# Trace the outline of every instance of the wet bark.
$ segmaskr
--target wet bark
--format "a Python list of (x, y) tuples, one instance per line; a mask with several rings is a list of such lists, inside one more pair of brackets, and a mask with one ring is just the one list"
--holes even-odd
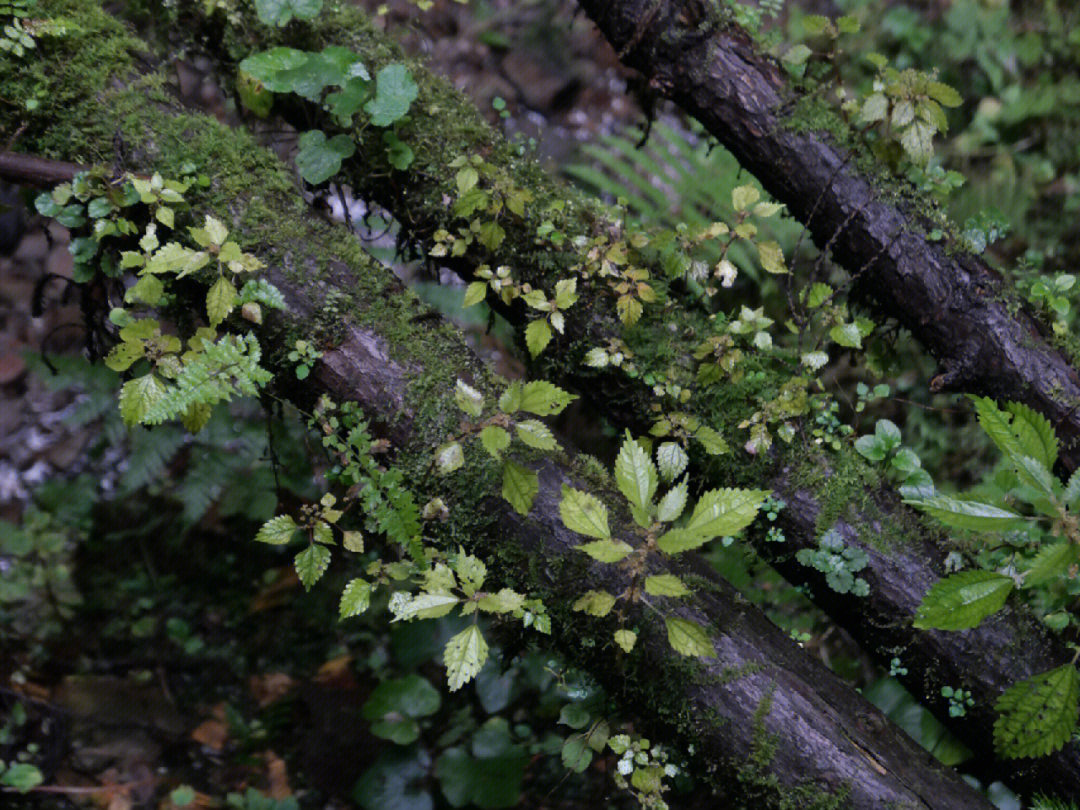
[(855, 293), (871, 304), (880, 317), (899, 320), (937, 358), (941, 371), (929, 382), (932, 390), (977, 393), (1002, 401), (1024, 402), (1049, 417), (1062, 443), (1061, 466), (1071, 473), (1080, 463), (1080, 379), (1069, 358), (1052, 346), (1036, 321), (1018, 305), (1008, 285), (994, 269), (949, 238), (933, 242), (925, 236), (934, 227), (917, 202), (887, 191), (883, 182), (858, 168), (851, 152), (827, 133), (795, 131), (791, 109), (800, 99), (775, 61), (761, 53), (746, 32), (719, 19), (714, 5), (704, 0), (580, 0), (580, 5), (604, 33), (626, 65), (641, 71), (652, 88), (698, 119), (808, 229), (816, 242), (857, 278)]

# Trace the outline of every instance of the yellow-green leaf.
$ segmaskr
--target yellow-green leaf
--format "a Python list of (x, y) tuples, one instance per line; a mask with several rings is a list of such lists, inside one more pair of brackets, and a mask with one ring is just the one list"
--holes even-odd
[(606, 507), (596, 496), (564, 485), (562, 489), (562, 497), (559, 508), (563, 523), (570, 530), (586, 536), (601, 539), (611, 538)]
[(676, 617), (670, 617), (665, 619), (669, 643), (673, 650), (683, 655), (711, 658), (716, 656), (712, 643), (705, 629), (696, 622)]

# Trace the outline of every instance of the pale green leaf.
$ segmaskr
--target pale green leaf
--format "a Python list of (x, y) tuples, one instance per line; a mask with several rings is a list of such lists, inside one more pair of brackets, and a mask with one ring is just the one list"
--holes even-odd
[(1020, 451), (1036, 459), (1049, 470), (1053, 469), (1058, 456), (1058, 441), (1052, 425), (1044, 415), (1021, 403), (1011, 402), (1005, 404), (1005, 410), (1012, 415), (1011, 431), (1017, 441)]
[(616, 460), (614, 470), (616, 483), (620, 491), (631, 504), (644, 512), (648, 512), (658, 486), (658, 473), (648, 453), (627, 433)]
[(732, 205), (736, 211), (741, 211), (745, 210), (759, 200), (760, 196), (760, 192), (754, 186), (748, 185), (742, 185), (733, 189), (732, 194)]
[(488, 646), (478, 626), (474, 624), (450, 639), (445, 646), (443, 659), (447, 670), (449, 692), (456, 691), (476, 676), (487, 659), (488, 653)]
[(484, 397), (480, 392), (460, 379), (456, 381), (454, 396), (455, 401), (459, 408), (469, 415), (477, 418), (481, 415), (484, 403)]
[(542, 319), (530, 321), (526, 328), (525, 335), (526, 345), (532, 357), (538, 356), (548, 344), (552, 338), (552, 331), (546, 320)]
[(663, 442), (657, 449), (657, 463), (660, 476), (666, 482), (671, 482), (680, 475), (686, 468), (688, 461), (687, 453), (678, 442)]
[(206, 297), (206, 304), (208, 320), (211, 326), (218, 326), (229, 314), (234, 308), (237, 298), (237, 290), (230, 280), (224, 277), (219, 277), (209, 290)]
[(665, 621), (669, 643), (673, 650), (683, 655), (711, 658), (716, 656), (712, 643), (705, 629), (699, 623), (676, 617), (667, 617)]
[(1018, 527), (1023, 519), (1019, 514), (988, 504), (962, 500), (942, 495), (937, 495), (930, 498), (921, 500), (905, 501), (936, 518), (943, 523), (954, 528), (976, 531), (1003, 531)]
[(467, 286), (463, 300), (462, 307), (467, 308), (475, 305), (485, 300), (487, 289), (487, 283), (483, 281), (477, 281), (471, 283)]
[(573, 611), (583, 612), (598, 617), (603, 617), (610, 612), (616, 601), (615, 597), (605, 591), (589, 590), (573, 603), (572, 607)]
[(653, 596), (682, 597), (689, 594), (690, 590), (680, 578), (672, 574), (663, 574), (646, 577), (645, 588), (646, 593)]
[(273, 545), (281, 545), (289, 543), (293, 538), (298, 526), (290, 515), (281, 515), (270, 519), (263, 524), (255, 535), (255, 540)]
[(592, 494), (563, 485), (562, 496), (559, 507), (562, 520), (567, 528), (582, 535), (599, 539), (609, 539), (611, 534), (608, 524), (607, 508), (599, 499)]
[(535, 419), (529, 419), (517, 423), (516, 430), (518, 438), (526, 445), (532, 448), (547, 451), (558, 449), (558, 445), (551, 430), (543, 423)]
[(957, 573), (938, 581), (925, 595), (917, 611), (913, 625), (920, 629), (963, 630), (977, 626), (983, 619), (1000, 609), (1014, 586), (1012, 578), (990, 571), (974, 570)]
[(129, 426), (139, 424), (149, 411), (167, 397), (167, 389), (156, 377), (152, 372), (126, 382), (121, 389), (119, 396), (119, 409), (124, 423)]
[(682, 513), (687, 502), (688, 488), (685, 478), (670, 489), (661, 500), (657, 508), (656, 518), (662, 522), (671, 522), (677, 519)]
[(501, 495), (521, 515), (527, 515), (539, 490), (538, 475), (530, 470), (509, 460), (504, 466)]
[(718, 431), (711, 427), (705, 425), (701, 425), (693, 432), (693, 438), (701, 443), (706, 453), (710, 455), (719, 455), (728, 452), (729, 448), (726, 442)]
[(862, 335), (856, 323), (838, 324), (830, 329), (829, 334), (830, 338), (839, 345), (848, 348), (862, 348)]
[(313, 544), (297, 554), (294, 561), (295, 568), (298, 578), (307, 591), (319, 580), (328, 567), (331, 557), (331, 551), (323, 545)]
[(609, 540), (598, 540), (578, 546), (576, 549), (601, 562), (608, 563), (614, 563), (623, 559), (633, 551), (633, 547), (623, 541)]
[(789, 272), (786, 265), (782, 249), (776, 240), (769, 240), (757, 243), (760, 264), (769, 274), (785, 274)]
[[(557, 415), (572, 401), (578, 397), (546, 381), (540, 380), (527, 383), (520, 389), (520, 397), (517, 401), (517, 408), (541, 416)], [(511, 409), (503, 408), (504, 412), (511, 413)], [(503, 396), (507, 397), (510, 393), (509, 389)], [(500, 398), (500, 407), (503, 407), (503, 402)]]
[(637, 637), (636, 633), (630, 630), (625, 629), (621, 629), (614, 632), (614, 641), (623, 651), (628, 653), (632, 650), (636, 643)]
[(496, 425), (489, 425), (481, 430), (480, 435), (481, 444), (486, 451), (493, 457), (497, 459), (501, 459), (501, 454), (509, 445), (511, 441), (511, 436), (505, 429)]
[(457, 441), (453, 441), (440, 446), (436, 452), (436, 464), (440, 474), (448, 474), (455, 471), (463, 466), (464, 462), (464, 454), (461, 446)]
[(767, 490), (724, 489), (709, 490), (701, 496), (687, 525), (686, 529), (710, 539), (717, 536), (731, 535), (739, 531), (753, 521), (764, 498), (769, 494)]
[(339, 605), (339, 620), (362, 614), (369, 606), (372, 589), (371, 584), (361, 578), (354, 578), (348, 582), (343, 591)]
[(446, 615), (452, 610), (454, 606), (460, 603), (460, 598), (451, 594), (439, 592), (441, 593), (418, 593), (396, 613), (394, 621), (402, 620), (438, 618)]
[(522, 608), (525, 600), (524, 596), (508, 588), (503, 588), (496, 593), (489, 593), (480, 598), (478, 602), (478, 608), (483, 611), (495, 613), (512, 613)]

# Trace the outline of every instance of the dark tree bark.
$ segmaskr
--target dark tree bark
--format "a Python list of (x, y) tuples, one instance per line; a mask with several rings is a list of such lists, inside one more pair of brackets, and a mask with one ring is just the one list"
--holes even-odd
[(810, 231), (819, 247), (828, 248), (839, 263), (857, 278), (855, 291), (872, 304), (879, 316), (898, 319), (939, 360), (941, 371), (930, 382), (931, 390), (969, 392), (1027, 404), (1049, 417), (1062, 441), (1061, 466), (1071, 473), (1080, 463), (1080, 379), (1070, 359), (1049, 343), (1036, 321), (1021, 308), (1001, 275), (949, 238), (932, 243), (925, 236), (935, 225), (920, 207), (931, 203), (884, 190), (884, 183), (857, 168), (855, 154), (826, 133), (798, 131), (792, 109), (801, 100), (775, 61), (762, 54), (746, 32), (719, 18), (714, 5), (706, 0), (580, 0), (580, 5), (603, 32), (625, 63), (643, 73), (652, 88), (698, 119)]

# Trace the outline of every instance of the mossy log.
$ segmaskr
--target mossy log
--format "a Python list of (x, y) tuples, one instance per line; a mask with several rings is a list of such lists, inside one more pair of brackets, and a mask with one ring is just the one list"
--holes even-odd
[[(1022, 788), (1080, 795), (1080, 750), (1075, 746), (1040, 760), (997, 760), (992, 743), (993, 704), (1007, 687), (1037, 671), (1068, 662), (1071, 653), (1024, 609), (997, 614), (984, 629), (962, 633), (929, 633), (910, 626), (920, 595), (942, 576), (944, 558), (954, 546), (946, 536), (897, 500), (880, 474), (849, 449), (827, 456), (804, 429), (788, 447), (754, 458), (741, 454), (715, 458), (692, 450), (691, 467), (702, 486), (768, 486), (800, 505), (787, 519), (785, 544), (757, 541), (754, 547), (792, 581), (809, 583), (819, 604), (885, 665), (896, 655), (911, 663), (904, 684), (974, 751), (981, 772)], [(417, 61), (408, 62), (421, 92), (400, 134), (413, 146), (417, 159), (408, 172), (389, 172), (379, 138), (360, 132), (360, 153), (342, 166), (342, 177), (361, 198), (385, 206), (403, 224), (405, 240), (420, 250), (431, 249), (433, 233), (461, 225), (445, 202), (456, 194), (449, 165), (456, 157), (478, 154), (497, 169), (497, 181), (528, 189), (534, 197), (523, 219), (504, 218), (505, 240), (494, 253), (476, 250), (447, 263), (467, 276), (478, 264), (510, 265), (518, 278), (548, 291), (582, 259), (572, 248), (556, 249), (534, 237), (546, 210), (555, 201), (564, 206), (567, 242), (620, 230), (607, 208), (550, 178), (485, 123), (473, 105)], [(653, 423), (656, 397), (643, 378), (671, 379), (694, 389), (692, 348), (715, 329), (706, 314), (674, 293), (659, 305), (646, 307), (642, 321), (629, 331), (620, 324), (612, 297), (601, 285), (583, 286), (582, 304), (567, 311), (567, 331), (534, 364), (535, 373), (583, 394), (614, 423), (643, 432)], [(234, 25), (199, 4), (181, 4), (180, 21), (168, 34), (199, 45), (217, 62), (223, 82), (232, 82), (237, 62), (253, 50), (279, 44), (315, 50), (331, 45), (350, 47), (373, 68), (404, 58), (399, 48), (355, 8), (327, 11), (309, 25), (295, 24), (284, 30), (266, 30), (252, 16)], [(691, 402), (676, 409), (694, 414), (734, 439), (739, 423), (776, 395), (793, 368), (782, 357), (752, 357), (745, 380), (696, 390)], [(865, 549), (871, 561), (863, 576), (872, 586), (866, 598), (834, 594), (819, 574), (795, 561), (798, 549), (817, 549), (817, 537), (836, 524), (850, 545)], [(642, 374), (632, 379), (615, 369), (588, 369), (581, 362), (587, 350), (612, 337), (625, 338), (635, 349)], [(298, 127), (308, 128), (326, 119), (318, 108), (294, 98), (280, 99), (279, 112)], [(939, 694), (942, 685), (970, 687), (978, 709), (952, 718)], [(530, 316), (523, 306), (502, 308), (521, 335)]]
[[(593, 19), (626, 64), (642, 73), (650, 87), (700, 121), (810, 232), (820, 248), (827, 249), (856, 279), (855, 290), (882, 317), (899, 321), (937, 358), (941, 371), (930, 381), (931, 390), (977, 393), (1001, 401), (1023, 402), (1050, 418), (1063, 445), (1059, 463), (1068, 473), (1080, 466), (1080, 379), (1073, 361), (1052, 344), (1041, 325), (1022, 308), (1007, 280), (959, 243), (956, 233), (934, 242), (927, 235), (940, 224), (932, 218), (933, 202), (919, 197), (902, 181), (884, 179), (861, 154), (856, 136), (843, 143), (836, 135), (851, 134), (838, 114), (794, 91), (777, 62), (761, 52), (749, 34), (722, 16), (715, 3), (705, 0), (578, 0), (581, 7)], [(799, 114), (808, 105), (816, 108), (817, 121)], [(822, 120), (831, 123), (831, 133), (822, 129)]]
[[(949, 769), (944, 768), (706, 568), (692, 562), (681, 571), (700, 585), (692, 598), (673, 610), (711, 625), (716, 659), (680, 658), (669, 649), (662, 623), (647, 615), (629, 616), (643, 631), (633, 654), (617, 655), (608, 623), (572, 612), (568, 606), (588, 585), (620, 589), (618, 569), (593, 563), (573, 549), (580, 540), (562, 525), (557, 502), (561, 485), (590, 478), (591, 490), (605, 485), (570, 456), (531, 460), (541, 479), (541, 492), (528, 517), (520, 517), (497, 493), (497, 468), (482, 452), (469, 452), (466, 469), (451, 477), (434, 473), (432, 449), (458, 431), (460, 414), (453, 397), (454, 381), (464, 378), (490, 398), (497, 394), (497, 383), (469, 351), (457, 331), (440, 322), (361, 249), (349, 229), (323, 220), (306, 206), (288, 168), (244, 130), (231, 129), (206, 116), (182, 111), (169, 94), (163, 72), (138, 70), (145, 47), (91, 0), (43, 1), (46, 11), (78, 22), (68, 36), (40, 49), (49, 71), (0, 71), (6, 87), (17, 93), (27, 81), (40, 90), (41, 104), (23, 128), (16, 146), (29, 153), (84, 162), (114, 162), (121, 147), (124, 169), (179, 177), (181, 165), (192, 162), (212, 179), (209, 188), (188, 193), (193, 210), (221, 218), (244, 249), (260, 256), (290, 305), (286, 314), (273, 320), (259, 335), (282, 384), (276, 392), (304, 406), (321, 393), (358, 404), (393, 444), (393, 457), (420, 498), (442, 497), (450, 507), (450, 519), (431, 526), (433, 543), (466, 544), (505, 582), (542, 597), (552, 609), (557, 647), (599, 677), (630, 717), (679, 744), (694, 743), (696, 769), (725, 800), (756, 808), (989, 808), (989, 804)], [(296, 337), (305, 337), (326, 348), (322, 359), (306, 383), (296, 383), (283, 356)], [(650, 561), (657, 571), (669, 570), (666, 560)], [(200, 294), (190, 302), (194, 310), (204, 306)], [(627, 520), (608, 497), (611, 513)], [(99, 63), (104, 49), (112, 61)]]

